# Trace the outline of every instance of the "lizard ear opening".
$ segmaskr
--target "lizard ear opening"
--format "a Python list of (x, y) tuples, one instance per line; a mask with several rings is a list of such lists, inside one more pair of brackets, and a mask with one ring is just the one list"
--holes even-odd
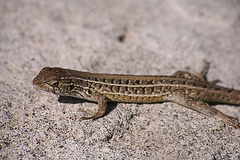
[(69, 89), (70, 91), (74, 89), (74, 85), (72, 83), (69, 87)]

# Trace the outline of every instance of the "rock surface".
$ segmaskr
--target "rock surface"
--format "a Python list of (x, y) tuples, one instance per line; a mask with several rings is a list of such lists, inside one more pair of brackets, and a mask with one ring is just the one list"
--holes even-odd
[[(110, 104), (110, 111), (106, 116), (94, 121), (81, 121), (80, 117), (84, 114), (79, 110), (85, 108), (96, 109), (96, 104), (89, 102), (64, 103), (55, 95), (41, 91), (33, 87), (32, 80), (44, 66), (55, 66), (85, 71), (107, 73), (140, 74), (163, 74), (170, 75), (178, 70), (182, 70), (188, 67), (195, 71), (200, 71), (203, 64), (204, 59), (211, 63), (208, 76), (209, 80), (220, 78), (220, 85), (240, 89), (240, 0), (225, 0), (215, 1), (209, 0), (198, 1), (188, 0), (184, 1), (170, 0), (155, 1), (134, 0), (128, 1), (96, 0), (86, 1), (74, 0), (66, 1), (62, 0), (54, 1), (40, 0), (42, 1), (20, 0), (2, 1), (0, 3), (0, 137), (0, 159), (240, 159), (240, 130), (236, 130), (230, 127), (225, 127), (215, 119), (204, 116), (173, 103), (145, 104)], [(240, 118), (240, 107), (219, 104), (214, 107), (230, 115)]]

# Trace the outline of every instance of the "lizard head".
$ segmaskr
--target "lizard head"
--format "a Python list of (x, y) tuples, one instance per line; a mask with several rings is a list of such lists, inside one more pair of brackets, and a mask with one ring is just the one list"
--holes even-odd
[(62, 92), (67, 91), (69, 91), (71, 88), (71, 80), (69, 79), (64, 79), (64, 77), (62, 76), (66, 75), (66, 70), (61, 68), (53, 67), (54, 68), (48, 67), (44, 67), (39, 73), (33, 80), (33, 85), (36, 86), (41, 89), (46, 91), (55, 93), (56, 94), (63, 95), (64, 93)]

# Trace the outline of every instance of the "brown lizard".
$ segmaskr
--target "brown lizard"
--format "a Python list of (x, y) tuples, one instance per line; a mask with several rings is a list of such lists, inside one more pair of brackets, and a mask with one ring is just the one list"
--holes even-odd
[(53, 68), (47, 67), (43, 68), (37, 76), (33, 79), (33, 84), (41, 89), (63, 96), (69, 96), (96, 102), (98, 103), (98, 111), (94, 112), (89, 110), (87, 111), (88, 115), (82, 119), (96, 119), (104, 115), (107, 106), (107, 102), (111, 101), (120, 102), (147, 103), (164, 102), (169, 101), (174, 102), (188, 108), (217, 119), (227, 124), (236, 128), (240, 128), (240, 124), (236, 118), (226, 115), (208, 104), (208, 102), (228, 103), (229, 104), (240, 105), (240, 90), (236, 90), (215, 85), (217, 81), (207, 82), (206, 75), (208, 69), (208, 65), (205, 66), (201, 73), (195, 74), (183, 71), (179, 71), (170, 76), (131, 75), (109, 74), (103, 74), (84, 72), (54, 67)]

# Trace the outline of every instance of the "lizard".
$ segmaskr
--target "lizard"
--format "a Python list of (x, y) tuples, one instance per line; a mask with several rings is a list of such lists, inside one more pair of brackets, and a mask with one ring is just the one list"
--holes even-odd
[(55, 67), (44, 67), (33, 80), (33, 85), (43, 90), (62, 96), (67, 96), (79, 98), (98, 103), (98, 110), (95, 112), (89, 109), (85, 110), (86, 114), (82, 119), (96, 119), (105, 116), (108, 101), (109, 102), (146, 103), (171, 102), (176, 103), (205, 115), (216, 118), (216, 119), (235, 128), (240, 128), (240, 124), (237, 118), (226, 115), (209, 104), (211, 102), (231, 104), (236, 105), (240, 105), (240, 90), (237, 90), (216, 85), (219, 80), (208, 82), (206, 76), (209, 68), (209, 64), (205, 62), (205, 65), (200, 73), (193, 73), (186, 71), (176, 71), (172, 76), (154, 75), (135, 75), (113, 74), (106, 74), (85, 72)]

